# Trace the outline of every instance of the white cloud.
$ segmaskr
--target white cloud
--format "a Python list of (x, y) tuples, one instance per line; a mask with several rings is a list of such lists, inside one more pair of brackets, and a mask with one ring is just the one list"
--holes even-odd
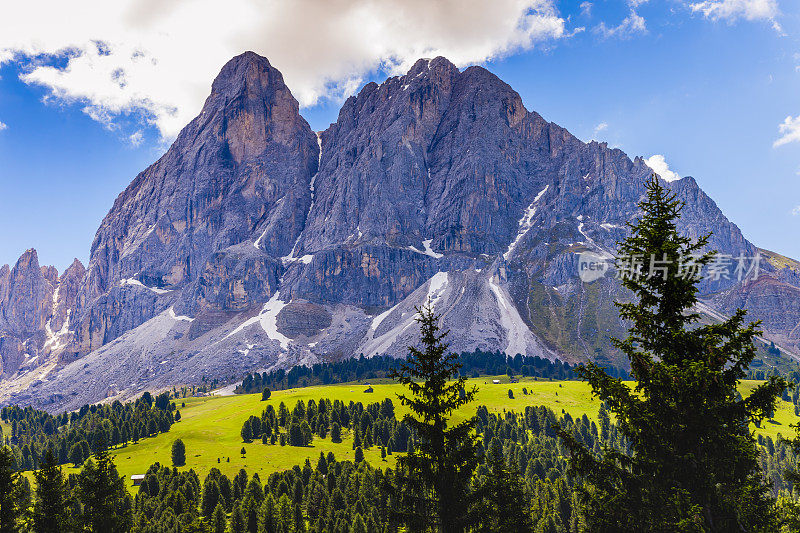
[(656, 154), (644, 160), (646, 164), (664, 180), (670, 182), (682, 179), (679, 175), (670, 169), (663, 155), (659, 154)]
[(200, 110), (214, 76), (228, 59), (248, 49), (266, 56), (282, 73), (301, 105), (311, 106), (321, 98), (342, 98), (358, 88), (369, 73), (379, 70), (400, 73), (420, 57), (446, 56), (459, 66), (477, 63), (566, 37), (565, 22), (551, 0), (499, 0), (489, 3), (479, 0), (378, 0), (363, 2), (356, 0), (276, 0), (268, 2), (257, 0), (132, 0), (67, 2), (60, 0), (5, 3), (0, 10), (0, 64), (14, 59), (28, 66), (24, 82), (45, 86), (54, 100), (81, 104), (89, 115), (106, 124), (127, 113), (142, 114), (170, 138)]
[(597, 125), (594, 129), (594, 135), (597, 135), (602, 132), (608, 129), (608, 123), (604, 121), (597, 124)]
[(692, 11), (702, 13), (705, 17), (715, 20), (725, 20), (732, 22), (741, 19), (752, 21), (759, 20), (765, 20), (770, 21), (776, 30), (781, 31), (781, 28), (776, 19), (779, 12), (777, 0), (706, 0), (690, 4)]
[(8, 127), (5, 123), (4, 124), (1, 120), (0, 122), (0, 131), (3, 131), (9, 128)]
[(779, 125), (779, 131), (781, 135), (773, 144), (774, 147), (778, 147), (793, 142), (800, 142), (800, 114), (797, 117), (787, 116), (784, 121), (784, 122)]
[(584, 1), (579, 5), (582, 15), (587, 16), (591, 16), (591, 13), (593, 5), (592, 3), (588, 1)]
[(624, 39), (629, 38), (638, 33), (647, 33), (645, 19), (639, 15), (632, 9), (629, 14), (618, 26), (608, 27), (603, 21), (595, 28), (595, 32), (606, 38), (618, 37)]
[(132, 134), (128, 138), (130, 143), (133, 147), (137, 147), (141, 145), (144, 139), (144, 137), (142, 131), (137, 131)]

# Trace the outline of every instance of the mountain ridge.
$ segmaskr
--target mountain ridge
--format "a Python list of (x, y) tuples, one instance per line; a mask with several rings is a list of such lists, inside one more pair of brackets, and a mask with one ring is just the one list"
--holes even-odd
[[(651, 171), (643, 159), (594, 141), (587, 143), (527, 108), (513, 89), (482, 66), (460, 70), (444, 58), (417, 61), (406, 75), (368, 84), (344, 102), (336, 122), (323, 132), (312, 132), (279, 72), (264, 58), (249, 51), (230, 60), (217, 76), (201, 113), (180, 134), (169, 150), (122, 191), (98, 230), (85, 273), (75, 266), (64, 294), (75, 303), (47, 328), (43, 302), (55, 292), (54, 274), (46, 269), (36, 275), (31, 256), (19, 265), (31, 280), (11, 298), (10, 268), (0, 269), (0, 316), (25, 316), (23, 322), (2, 322), (0, 399), (58, 408), (211, 377), (231, 379), (246, 371), (373, 353), (401, 356), (415, 337), (414, 306), (433, 300), (459, 351), (486, 349), (579, 361), (588, 358), (613, 365), (619, 360), (607, 338), (622, 331), (612, 302), (626, 296), (611, 277), (583, 285), (577, 277), (577, 254), (587, 250), (610, 256), (634, 216)], [(723, 279), (700, 286), (711, 312), (727, 313), (741, 303), (757, 318), (768, 317), (773, 300), (781, 302), (781, 317), (767, 322), (767, 337), (795, 351), (800, 342), (800, 277), (793, 261), (769, 255), (760, 284)], [(753, 256), (758, 251), (689, 176), (666, 184), (686, 205), (680, 229), (694, 239), (713, 230), (711, 246), (728, 254)]]

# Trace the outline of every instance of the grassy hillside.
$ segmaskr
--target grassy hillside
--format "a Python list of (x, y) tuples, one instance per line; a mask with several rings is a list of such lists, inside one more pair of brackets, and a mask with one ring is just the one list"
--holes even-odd
[[(276, 407), (283, 401), (291, 409), (296, 401), (323, 398), (369, 403), (391, 398), (395, 404), (397, 416), (401, 417), (408, 410), (398, 402), (396, 395), (403, 390), (398, 384), (372, 384), (375, 393), (364, 393), (365, 385), (349, 384), (313, 387), (274, 392), (267, 402), (260, 401), (260, 395), (243, 395), (184, 399), (185, 407), (180, 408), (182, 419), (168, 432), (112, 451), (119, 470), (128, 480), (132, 474), (142, 474), (156, 461), (171, 466), (171, 443), (180, 437), (186, 445), (187, 464), (184, 468), (194, 468), (202, 480), (211, 468), (216, 467), (231, 477), (241, 468), (259, 473), (263, 480), (272, 471), (287, 469), (308, 459), (315, 464), (320, 452), (333, 452), (338, 459), (353, 459), (352, 436), (344, 432), (342, 443), (331, 443), (330, 438), (322, 439), (316, 438), (311, 447), (295, 447), (263, 444), (259, 441), (243, 443), (239, 433), (244, 420), (251, 415), (260, 415), (269, 402)], [(594, 420), (600, 403), (590, 396), (588, 384), (576, 381), (556, 381), (526, 380), (510, 385), (507, 376), (501, 376), (501, 385), (493, 385), (488, 377), (469, 379), (469, 384), (479, 387), (476, 402), (455, 415), (456, 420), (474, 414), (477, 405), (485, 405), (492, 411), (511, 410), (521, 412), (527, 405), (546, 405), (560, 415), (562, 410), (577, 418), (585, 414)], [(792, 430), (787, 426), (798, 422), (791, 403), (782, 401), (773, 422), (765, 422), (758, 431), (775, 439), (780, 432), (787, 436)], [(374, 447), (365, 451), (365, 458), (375, 465), (382, 463), (379, 449)], [(742, 386), (743, 392), (755, 386), (756, 382), (744, 382)], [(388, 456), (384, 465), (393, 466), (396, 456)], [(509, 388), (514, 392), (514, 400), (508, 397)], [(239, 453), (243, 446), (247, 452), (244, 456)], [(66, 472), (78, 472), (73, 468), (67, 468)], [(522, 388), (528, 389), (528, 395), (523, 395)]]

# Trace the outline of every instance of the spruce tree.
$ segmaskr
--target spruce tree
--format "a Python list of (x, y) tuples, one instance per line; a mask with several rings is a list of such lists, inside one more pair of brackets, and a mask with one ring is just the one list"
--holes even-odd
[(230, 529), (229, 527), (231, 533), (246, 533), (246, 521), (240, 503), (236, 503), (233, 508), (230, 519)]
[(220, 502), (220, 490), (216, 480), (207, 477), (203, 487), (201, 505), (201, 512), (204, 517), (209, 518), (211, 517), (215, 509)]
[(488, 472), (477, 493), (480, 498), (477, 508), (480, 524), (476, 531), (483, 533), (528, 533), (534, 531), (528, 503), (529, 499), (525, 493), (523, 482), (519, 473), (507, 465), (503, 455), (502, 446), (496, 437), (490, 442), (486, 464)]
[(172, 461), (174, 466), (183, 466), (186, 464), (186, 460), (185, 445), (181, 439), (176, 439), (173, 443), (171, 451), (172, 457)]
[(38, 533), (63, 533), (69, 529), (69, 489), (62, 471), (51, 448), (47, 449), (39, 470), (33, 473), (36, 482), (35, 499), (33, 510), (33, 532)]
[(23, 510), (19, 506), (21, 492), (19, 480), (20, 476), (15, 467), (15, 462), (12, 450), (8, 446), (4, 446), (0, 451), (0, 532), (5, 533), (7, 532), (12, 533), (18, 531), (18, 521)]
[(467, 378), (457, 377), (460, 367), (454, 353), (447, 353), (448, 345), (444, 342), (447, 332), (440, 333), (438, 317), (430, 303), (417, 309), (423, 350), (409, 346), (409, 357), (389, 375), (408, 388), (410, 394), (399, 394), (398, 399), (412, 411), (404, 417), (404, 422), (418, 435), (418, 442), (398, 463), (405, 476), (398, 489), (396, 513), (411, 531), (424, 531), (431, 528), (446, 533), (463, 532), (470, 524), (472, 516), (469, 512), (474, 500), (471, 479), (477, 464), (477, 446), (473, 435), (474, 417), (453, 425), (449, 424), (452, 412), (473, 401), (477, 389), (473, 388), (460, 395)]
[(96, 447), (98, 451), (85, 464), (77, 479), (76, 496), (82, 507), (82, 520), (84, 527), (93, 532), (121, 533), (129, 531), (132, 521), (132, 500), (125, 487), (124, 478), (120, 476), (102, 440)]
[(624, 286), (634, 295), (631, 302), (617, 303), (621, 319), (630, 324), (628, 338), (613, 343), (628, 357), (636, 384), (632, 387), (609, 375), (598, 365), (590, 362), (576, 370), (619, 423), (619, 431), (630, 443), (631, 455), (606, 448), (600, 459), (564, 429), (559, 432), (570, 452), (573, 472), (584, 479), (581, 497), (588, 528), (592, 531), (775, 531), (775, 512), (757, 461), (758, 452), (748, 422), (759, 421), (774, 409), (776, 400), (788, 383), (775, 376), (742, 398), (736, 390), (755, 354), (754, 339), (758, 332), (757, 324), (745, 324), (745, 311), (739, 310), (722, 323), (703, 324), (695, 310), (702, 267), (712, 262), (713, 252), (706, 252), (709, 235), (694, 242), (679, 233), (677, 224), (683, 205), (654, 176), (647, 185), (647, 198), (641, 202), (641, 218), (630, 225), (631, 235), (620, 244), (618, 264)]

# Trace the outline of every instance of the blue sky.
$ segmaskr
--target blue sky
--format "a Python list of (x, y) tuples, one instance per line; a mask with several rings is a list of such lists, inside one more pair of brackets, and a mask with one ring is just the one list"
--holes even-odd
[[(384, 36), (388, 31), (378, 12), (372, 19), (376, 26), (346, 40), (353, 19), (324, 12), (315, 14), (324, 26), (318, 43), (302, 33), (309, 21), (289, 11), (273, 14), (290, 29), (297, 23), (297, 42), (283, 43), (285, 35), (265, 40), (250, 21), (227, 24), (218, 42), (202, 37), (219, 17), (212, 11), (192, 29), (175, 29), (174, 43), (153, 38), (181, 25), (132, 1), (123, 14), (107, 14), (62, 36), (39, 21), (19, 35), (3, 41), (4, 29), (0, 21), (0, 168), (0, 264), (13, 263), (26, 248), (35, 247), (43, 264), (54, 264), (61, 271), (76, 257), (85, 262), (97, 227), (119, 193), (143, 169), (161, 155), (179, 127), (198, 111), (215, 73), (227, 57), (252, 48), (280, 68), (303, 106), (302, 113), (316, 131), (335, 121), (342, 98), (365, 83), (401, 71), (418, 56), (443, 53), (461, 65), (482, 63), (520, 92), (526, 107), (565, 127), (580, 138), (603, 140), (633, 156), (663, 155), (671, 170), (682, 176), (692, 175), (754, 244), (800, 259), (800, 4), (787, 0), (631, 1), (560, 2), (532, 0), (523, 12), (509, 2), (507, 11), (484, 13), (478, 4), (460, 3), (467, 14), (427, 13), (427, 27), (395, 27), (384, 42), (369, 37), (371, 31)], [(138, 46), (163, 70), (147, 70), (129, 61)], [(108, 84), (109, 72), (125, 74), (126, 84)], [(404, 4), (409, 21), (419, 20), (420, 13)], [(100, 28), (120, 26), (106, 42)], [(39, 30), (53, 40), (26, 41)], [(245, 4), (230, 7), (247, 14), (253, 5)]]

